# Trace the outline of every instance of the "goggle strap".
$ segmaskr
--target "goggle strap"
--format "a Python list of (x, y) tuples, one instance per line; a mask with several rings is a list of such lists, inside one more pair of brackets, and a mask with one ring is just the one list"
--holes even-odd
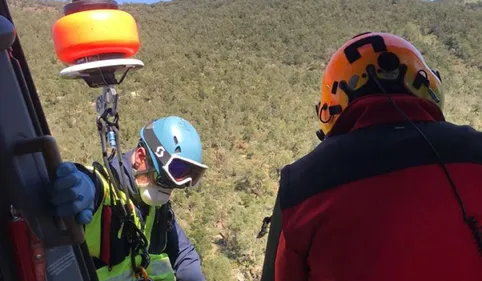
[(156, 159), (152, 159), (152, 160), (157, 162), (159, 168), (162, 169), (163, 166), (168, 162), (171, 157), (171, 155), (164, 147), (157, 137), (156, 137), (152, 128), (147, 128), (150, 126), (147, 126), (144, 130), (144, 138), (148, 146), (152, 151)]

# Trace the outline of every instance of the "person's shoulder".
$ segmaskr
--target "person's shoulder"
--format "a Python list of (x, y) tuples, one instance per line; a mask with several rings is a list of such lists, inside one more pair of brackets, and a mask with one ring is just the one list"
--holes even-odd
[(431, 141), (447, 153), (453, 154), (470, 156), (470, 159), (480, 159), (476, 161), (482, 163), (482, 131), (478, 130), (472, 126), (452, 123), (448, 122), (438, 122), (427, 130), (427, 134)]
[(464, 124), (457, 124), (452, 122), (446, 121), (437, 122), (433, 123), (433, 126), (439, 128), (441, 131), (446, 132), (451, 132), (461, 134), (467, 134), (477, 136), (482, 136), (482, 131), (479, 130), (470, 125)]
[(95, 183), (96, 183), (98, 179), (98, 175), (94, 172), (95, 168), (94, 164), (88, 165), (83, 164), (75, 162), (70, 162), (73, 164), (74, 164), (77, 169), (81, 172), (85, 174)]
[(327, 159), (328, 155), (328, 151), (333, 152), (333, 149), (337, 149), (333, 145), (334, 141), (332, 140), (335, 138), (328, 139), (328, 138), (322, 142), (318, 144), (310, 151), (301, 157), (286, 165), (281, 168), (280, 171), (281, 178), (286, 178), (289, 174), (294, 173), (300, 170), (305, 170), (308, 166), (315, 165), (313, 164), (319, 165)]
[(482, 132), (478, 130), (472, 126), (463, 124), (457, 124), (444, 121), (446, 122), (436, 122), (429, 124), (425, 125), (421, 127), (433, 141), (442, 143), (446, 143), (450, 142), (455, 143), (463, 143), (466, 145), (471, 146), (482, 147)]
[[(308, 183), (315, 177), (320, 176), (319, 168), (325, 165), (326, 157), (330, 157), (324, 152), (329, 144), (325, 141), (321, 142), (316, 147), (306, 154), (298, 159), (284, 166), (280, 170), (280, 178), (279, 187), (281, 208), (292, 205), (292, 202), (296, 202), (300, 201), (300, 194), (303, 194), (305, 189), (311, 189)], [(325, 153), (325, 158), (321, 157)]]

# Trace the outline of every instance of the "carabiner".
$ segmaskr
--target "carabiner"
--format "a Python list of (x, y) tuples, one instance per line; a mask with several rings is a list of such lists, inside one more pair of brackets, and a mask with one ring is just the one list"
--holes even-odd
[(151, 281), (145, 268), (141, 266), (140, 266), (136, 268), (136, 272), (135, 274), (138, 281)]

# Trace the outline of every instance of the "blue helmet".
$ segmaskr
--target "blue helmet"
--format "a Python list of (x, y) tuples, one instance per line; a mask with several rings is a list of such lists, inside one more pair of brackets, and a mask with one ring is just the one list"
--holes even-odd
[(140, 130), (141, 143), (144, 144), (148, 152), (156, 173), (156, 180), (159, 185), (165, 187), (178, 187), (193, 186), (197, 184), (208, 167), (202, 163), (202, 146), (200, 138), (195, 128), (187, 121), (181, 117), (173, 116), (169, 116), (151, 122)]

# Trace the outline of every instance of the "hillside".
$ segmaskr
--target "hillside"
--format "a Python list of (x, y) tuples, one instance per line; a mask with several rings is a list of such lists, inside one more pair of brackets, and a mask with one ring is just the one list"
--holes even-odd
[[(125, 9), (137, 19), (143, 45), (137, 57), (147, 66), (138, 72), (132, 72), (118, 90), (121, 95), (121, 126), (124, 148), (136, 145), (138, 130), (149, 120), (168, 115), (179, 115), (193, 122), (200, 133), (205, 150), (205, 161), (210, 167), (202, 186), (194, 190), (176, 192), (173, 199), (177, 217), (202, 256), (204, 270), (208, 281), (231, 280), (255, 280), (259, 278), (266, 238), (256, 239), (263, 217), (270, 214), (277, 188), (278, 169), (307, 153), (318, 143), (314, 131), (317, 127), (313, 106), (318, 99), (320, 78), (332, 52), (353, 35), (369, 30), (392, 32), (403, 36), (420, 49), (431, 66), (441, 72), (447, 95), (445, 112), (449, 121), (482, 129), (482, 100), (479, 92), (482, 86), (482, 54), (480, 26), (482, 19), (482, 3), (459, 4), (455, 1), (428, 2), (413, 0), (177, 0), (173, 2), (148, 5), (123, 5)], [(50, 34), (53, 23), (61, 16), (62, 6), (58, 3), (23, 0), (12, 0), (12, 13), (52, 131), (61, 146), (63, 158), (88, 164), (100, 158), (93, 100), (99, 93), (80, 82), (60, 80), (57, 73), (64, 67), (56, 58)]]

